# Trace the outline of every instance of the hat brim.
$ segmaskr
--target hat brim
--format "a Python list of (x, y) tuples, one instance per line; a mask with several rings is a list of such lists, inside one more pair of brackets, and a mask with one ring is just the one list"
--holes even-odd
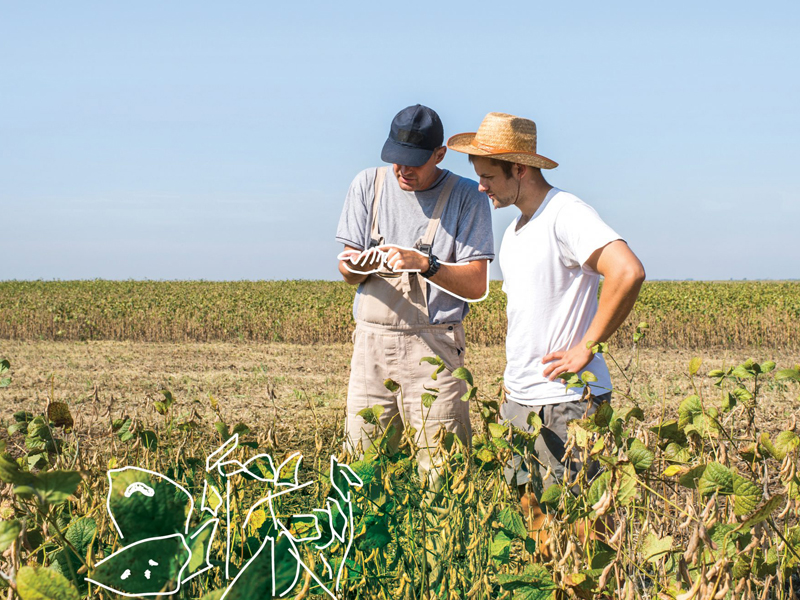
[(524, 152), (502, 153), (493, 153), (472, 145), (476, 132), (459, 134), (452, 136), (447, 143), (448, 148), (455, 151), (476, 156), (488, 157), (496, 159), (535, 167), (545, 169), (552, 169), (557, 167), (558, 163), (544, 156), (534, 153)]
[(434, 151), (404, 145), (396, 142), (388, 138), (383, 147), (381, 154), (381, 160), (385, 162), (395, 164), (413, 167), (418, 167), (424, 165), (432, 156)]

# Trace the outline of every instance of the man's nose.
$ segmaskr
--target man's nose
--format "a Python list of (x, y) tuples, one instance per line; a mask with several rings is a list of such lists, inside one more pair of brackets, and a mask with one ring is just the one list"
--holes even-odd
[(488, 192), (488, 188), (481, 182), (479, 182), (479, 192), (486, 193)]
[(404, 165), (400, 165), (400, 169), (401, 175), (411, 175), (415, 172), (414, 171), (415, 168), (410, 166)]

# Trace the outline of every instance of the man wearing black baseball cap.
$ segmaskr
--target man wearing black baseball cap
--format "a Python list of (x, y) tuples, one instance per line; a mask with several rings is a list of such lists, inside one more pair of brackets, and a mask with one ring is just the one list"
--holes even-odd
[[(396, 449), (404, 429), (413, 431), (421, 470), (436, 472), (439, 429), (455, 433), (466, 446), (471, 436), (468, 403), (460, 399), (467, 391), (465, 382), (451, 374), (464, 364), (465, 341), (462, 321), (468, 310), (468, 301), (484, 297), (488, 284), (488, 262), (494, 258), (490, 205), (476, 183), (437, 167), (445, 155), (443, 128), (437, 112), (418, 104), (404, 109), (395, 116), (380, 156), (390, 167), (367, 169), (358, 174), (350, 186), (335, 238), (344, 245), (338, 268), (347, 283), (358, 285), (353, 312), (356, 323), (345, 427), (349, 446), (357, 453), (366, 451), (381, 431), (389, 431), (389, 446)], [(380, 405), (384, 411), (376, 411), (378, 426), (365, 420), (358, 412)], [(433, 381), (430, 376), (436, 368), (421, 358), (440, 356), (443, 369)], [(400, 384), (400, 390), (387, 389), (386, 379)], [(431, 391), (425, 388), (438, 388), (438, 397), (431, 403)]]

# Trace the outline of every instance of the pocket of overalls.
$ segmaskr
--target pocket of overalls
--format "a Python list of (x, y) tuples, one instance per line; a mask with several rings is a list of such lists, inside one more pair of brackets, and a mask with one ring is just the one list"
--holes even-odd
[(452, 371), (464, 364), (464, 352), (458, 348), (454, 330), (439, 330), (428, 331), (424, 334), (423, 338), (430, 348), (434, 355), (438, 355), (443, 361), (448, 370)]

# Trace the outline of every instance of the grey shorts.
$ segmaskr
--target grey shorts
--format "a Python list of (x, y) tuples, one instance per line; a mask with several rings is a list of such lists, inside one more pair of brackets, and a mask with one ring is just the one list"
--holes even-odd
[[(575, 419), (580, 419), (592, 414), (601, 403), (611, 401), (611, 392), (582, 401), (575, 401), (539, 406), (527, 406), (508, 400), (500, 406), (499, 421), (506, 425), (510, 424), (523, 431), (532, 432), (532, 427), (527, 423), (528, 415), (533, 411), (537, 412), (543, 424), (540, 435), (535, 440), (533, 454), (526, 458), (516, 453), (503, 470), (509, 484), (525, 485), (530, 482), (538, 499), (544, 489), (555, 483), (562, 484), (567, 474), (567, 482), (571, 484), (583, 466), (579, 456), (575, 455), (569, 460), (567, 465), (561, 462), (565, 452), (568, 422)], [(595, 460), (587, 464), (589, 480), (597, 474), (599, 467)], [(549, 467), (551, 471), (550, 479), (542, 483)]]

